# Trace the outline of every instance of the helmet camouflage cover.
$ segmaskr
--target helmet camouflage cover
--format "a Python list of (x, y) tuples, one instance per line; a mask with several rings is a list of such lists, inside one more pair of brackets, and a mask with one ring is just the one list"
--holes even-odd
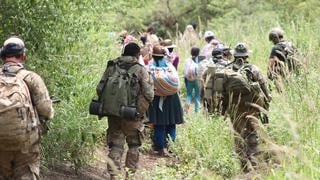
[(271, 41), (278, 40), (282, 38), (283, 38), (283, 37), (285, 33), (281, 28), (273, 28), (269, 33), (269, 40)]
[(234, 51), (234, 57), (247, 57), (249, 56), (249, 52), (247, 46), (243, 43), (239, 43), (235, 46)]

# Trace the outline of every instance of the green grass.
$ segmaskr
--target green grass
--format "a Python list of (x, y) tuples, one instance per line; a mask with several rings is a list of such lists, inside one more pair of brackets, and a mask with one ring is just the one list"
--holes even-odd
[[(99, 121), (94, 117), (88, 115), (87, 110), (91, 98), (95, 96), (94, 89), (105, 67), (106, 61), (111, 58), (119, 55), (118, 47), (109, 39), (105, 33), (92, 30), (88, 36), (77, 45), (60, 57), (53, 57), (46, 62), (51, 68), (43, 72), (44, 76), (55, 72), (54, 78), (47, 82), (53, 93), (63, 98), (62, 102), (56, 106), (57, 115), (51, 124), (51, 130), (43, 142), (45, 164), (51, 164), (58, 160), (72, 161), (78, 166), (84, 165), (92, 158), (91, 151), (94, 146), (103, 142), (107, 125), (105, 120)], [(319, 22), (307, 22), (302, 19), (280, 25), (287, 31), (286, 37), (295, 43), (306, 58), (306, 71), (300, 76), (292, 79), (287, 86), (284, 94), (277, 94), (276, 90), (272, 92), (273, 99), (270, 110), (270, 125), (263, 129), (265, 141), (273, 143), (275, 150), (282, 157), (283, 161), (278, 168), (270, 166), (268, 171), (261, 172), (259, 176), (265, 179), (318, 179), (320, 175), (319, 170), (319, 131), (320, 125), (318, 121), (320, 114), (318, 109), (320, 88), (318, 85), (319, 79), (318, 61), (319, 57), (318, 53), (320, 40), (318, 27)], [(178, 162), (168, 163), (164, 166), (156, 166), (152, 171), (144, 172), (145, 179), (211, 179), (236, 178), (242, 174), (237, 156), (233, 150), (232, 130), (229, 119), (217, 118), (207, 118), (203, 115), (189, 114), (186, 118), (186, 124), (178, 126), (177, 139), (173, 146), (173, 150), (178, 155)], [(253, 51), (249, 61), (259, 66), (265, 75), (269, 52), (272, 46), (267, 37), (268, 31), (274, 26), (278, 26), (279, 22), (274, 22), (272, 18), (259, 18), (260, 22), (253, 17), (244, 19), (247, 23), (235, 22), (225, 25), (216, 25), (212, 28), (221, 40), (232, 47), (239, 41), (247, 43)], [(179, 70), (181, 78), (184, 61), (189, 55), (190, 47), (177, 47), (181, 59)], [(202, 39), (199, 43), (202, 47), (203, 43)]]
[[(267, 170), (261, 171), (251, 177), (261, 177), (265, 179), (320, 179), (320, 155), (320, 132), (318, 131), (320, 127), (320, 112), (319, 107), (320, 99), (319, 72), (319, 41), (319, 21), (309, 22), (301, 18), (288, 23), (283, 23), (275, 22), (271, 16), (265, 16), (261, 17), (248, 17), (243, 19), (244, 23), (241, 21), (236, 21), (224, 26), (218, 24), (214, 24), (213, 28), (219, 39), (232, 47), (238, 42), (245, 42), (253, 51), (249, 61), (259, 66), (266, 77), (266, 70), (268, 58), (272, 45), (268, 40), (268, 32), (272, 27), (281, 25), (286, 32), (286, 39), (292, 40), (305, 57), (305, 70), (300, 76), (292, 77), (286, 85), (284, 94), (278, 94), (274, 89), (272, 92), (273, 99), (270, 108), (270, 124), (262, 129), (263, 136), (260, 137), (267, 143), (262, 147), (273, 152), (283, 161), (279, 166), (274, 166), (269, 164)], [(213, 179), (228, 178), (232, 177), (237, 178), (239, 174), (242, 174), (237, 157), (233, 150), (232, 133), (232, 129), (230, 125), (229, 119), (225, 120), (222, 118), (207, 118), (203, 115), (191, 114), (186, 117), (186, 124), (179, 126), (177, 132), (177, 139), (174, 144), (173, 148), (180, 161), (177, 165), (165, 167), (156, 167), (152, 172), (148, 172), (149, 178), (156, 177), (155, 179)], [(183, 66), (183, 62), (188, 56), (190, 48), (179, 48), (178, 46), (177, 50), (182, 60), (179, 71), (181, 75)]]

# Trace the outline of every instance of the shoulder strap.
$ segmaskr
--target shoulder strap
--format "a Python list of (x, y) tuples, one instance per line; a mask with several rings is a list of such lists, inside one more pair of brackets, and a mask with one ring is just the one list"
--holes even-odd
[(107, 67), (113, 66), (115, 64), (115, 60), (109, 60), (107, 63)]
[(16, 77), (23, 80), (31, 73), (31, 72), (27, 70), (23, 69), (21, 69), (17, 72)]
[[(32, 118), (31, 116), (31, 118), (34, 120), (34, 119), (38, 119), (38, 115), (36, 110), (35, 109), (33, 101), (31, 97), (30, 89), (28, 85), (25, 80), (26, 77), (30, 74), (32, 74), (30, 73), (32, 72), (27, 70), (23, 68), (21, 69), (17, 72), (16, 77), (19, 79), (21, 79), (25, 86), (26, 90), (28, 94), (27, 93), (29, 101), (29, 103), (33, 106), (31, 107), (30, 108)], [(32, 122), (35, 123), (37, 122)]]
[(31, 101), (31, 97), (29, 87), (25, 80), (26, 77), (30, 74), (31, 74), (31, 72), (27, 70), (23, 69), (21, 69), (17, 72), (16, 77), (21, 80), (22, 80), (25, 85), (26, 88), (29, 94), (29, 97)]
[(283, 48), (287, 46), (287, 43), (284, 41), (282, 41), (278, 43), (277, 42), (276, 46), (281, 47)]
[(246, 69), (251, 70), (252, 68), (252, 64), (246, 64), (244, 65), (238, 70), (243, 69), (241, 70)]

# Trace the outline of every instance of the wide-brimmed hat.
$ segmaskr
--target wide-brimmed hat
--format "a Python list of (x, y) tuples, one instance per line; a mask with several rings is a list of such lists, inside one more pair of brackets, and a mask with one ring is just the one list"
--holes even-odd
[(166, 39), (160, 42), (161, 47), (162, 46), (168, 48), (174, 48), (177, 46), (175, 45), (174, 45), (171, 39)]
[(235, 47), (233, 51), (233, 56), (236, 57), (248, 57), (250, 53), (251, 53), (253, 52), (249, 50), (246, 44), (242, 43), (238, 43)]
[(153, 48), (152, 56), (164, 57), (165, 56), (165, 52), (164, 48), (160, 45), (155, 45)]

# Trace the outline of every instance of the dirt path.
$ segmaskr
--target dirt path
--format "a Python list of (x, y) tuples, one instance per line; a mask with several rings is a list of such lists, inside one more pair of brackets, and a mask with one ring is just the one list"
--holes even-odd
[[(42, 176), (42, 179), (49, 180), (100, 180), (109, 179), (107, 171), (107, 154), (106, 150), (97, 150), (96, 157), (97, 155), (97, 160), (92, 164), (85, 168), (79, 170), (77, 175), (75, 171), (71, 164), (66, 164), (54, 167), (55, 168), (51, 169)], [(163, 161), (164, 158), (160, 158), (152, 153), (150, 152), (145, 152), (141, 154), (139, 163), (139, 167), (140, 167), (135, 176), (135, 179), (144, 179), (144, 173), (152, 171), (155, 166), (160, 165), (165, 165), (167, 161)]]
[(95, 154), (96, 160), (90, 164), (89, 165), (88, 167), (82, 168), (76, 173), (71, 163), (69, 164), (63, 164), (55, 167), (44, 173), (45, 174), (42, 178), (42, 179), (49, 180), (98, 180), (109, 179), (107, 172), (107, 155), (108, 155), (107, 151), (103, 148), (95, 150)]

